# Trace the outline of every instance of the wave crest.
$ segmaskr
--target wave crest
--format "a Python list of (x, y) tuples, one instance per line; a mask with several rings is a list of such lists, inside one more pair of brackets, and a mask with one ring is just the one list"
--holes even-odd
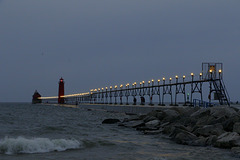
[(53, 139), (51, 140), (47, 138), (33, 138), (29, 139), (22, 137), (15, 138), (11, 138), (5, 137), (4, 139), (0, 140), (0, 153), (3, 154), (10, 154), (29, 153), (42, 153), (54, 151), (64, 151), (70, 149), (76, 149), (80, 148), (82, 144), (78, 141), (74, 139)]

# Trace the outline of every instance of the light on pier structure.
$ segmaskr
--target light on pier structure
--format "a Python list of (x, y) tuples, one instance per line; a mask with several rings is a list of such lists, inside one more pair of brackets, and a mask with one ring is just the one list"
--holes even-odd
[(202, 78), (202, 71), (199, 75), (200, 81)]
[(194, 74), (195, 73), (191, 73), (192, 79), (193, 82)]

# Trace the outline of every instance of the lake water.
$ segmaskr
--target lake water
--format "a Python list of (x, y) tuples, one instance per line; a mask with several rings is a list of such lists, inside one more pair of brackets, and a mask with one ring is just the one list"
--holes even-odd
[(80, 106), (74, 107), (67, 105), (63, 106), (53, 105), (34, 105), (26, 103), (0, 103), (0, 160), (9, 160), (16, 159), (20, 160), (39, 159), (55, 160), (68, 159), (75, 160), (80, 159), (99, 160), (103, 159), (146, 160), (162, 160), (191, 159), (216, 159), (220, 160), (225, 159), (238, 159), (230, 150), (226, 150), (209, 147), (196, 147), (176, 144), (165, 136), (161, 135), (145, 135), (131, 128), (120, 127), (115, 124), (111, 125), (102, 124), (102, 121), (107, 118), (117, 118), (121, 120), (129, 116), (122, 113), (113, 113), (102, 110), (89, 110)]

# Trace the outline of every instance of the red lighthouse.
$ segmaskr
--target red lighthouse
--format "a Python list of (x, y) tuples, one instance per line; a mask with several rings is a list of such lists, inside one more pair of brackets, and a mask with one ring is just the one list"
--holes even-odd
[(59, 82), (59, 86), (58, 99), (58, 103), (60, 104), (64, 104), (64, 98), (61, 96), (64, 96), (64, 82), (62, 77)]

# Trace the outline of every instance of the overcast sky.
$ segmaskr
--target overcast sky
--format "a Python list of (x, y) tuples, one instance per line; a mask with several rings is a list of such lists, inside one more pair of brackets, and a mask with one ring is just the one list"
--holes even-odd
[(203, 0), (199, 1), (189, 0), (0, 0), (0, 102), (30, 102), (36, 88), (44, 96), (56, 96), (58, 91), (58, 81), (62, 76), (65, 80), (65, 94), (85, 92), (93, 88), (104, 87), (123, 83), (123, 84), (165, 77), (172, 77), (176, 75), (188, 75), (192, 72), (199, 74), (202, 62), (222, 62), (224, 66), (224, 80), (232, 101), (240, 100), (240, 8), (240, 0)]

